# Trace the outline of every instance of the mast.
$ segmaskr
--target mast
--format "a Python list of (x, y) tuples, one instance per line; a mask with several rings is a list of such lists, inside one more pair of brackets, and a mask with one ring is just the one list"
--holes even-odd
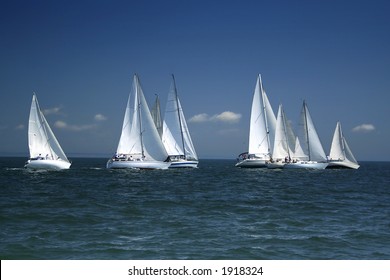
[(135, 74), (136, 80), (136, 92), (137, 100), (136, 100), (138, 107), (138, 114), (139, 122), (140, 136), (141, 148), (142, 158), (144, 158), (144, 153), (143, 136), (142, 126), (141, 109), (141, 101), (139, 95), (139, 80), (137, 74)]
[(344, 159), (347, 159), (346, 154), (345, 144), (345, 140), (343, 135), (341, 127), (341, 123), (339, 122), (338, 121), (338, 126), (340, 138), (341, 146)]
[(303, 103), (304, 115), (304, 122), (306, 133), (306, 139), (308, 148), (308, 152), (309, 162), (311, 159), (311, 153), (310, 146), (309, 135), (307, 121), (307, 111), (306, 102), (304, 99)]
[(261, 75), (259, 74), (260, 83), (261, 95), (263, 110), (264, 117), (265, 121), (266, 130), (267, 140), (268, 148), (267, 146), (268, 151), (268, 155), (271, 156), (270, 147), (270, 142), (269, 131), (267, 115), (266, 110), (264, 99), (264, 92), (262, 82)]
[(177, 91), (175, 79), (173, 73), (172, 75), (174, 90), (174, 92), (176, 101), (178, 117), (179, 121), (180, 133), (181, 135), (182, 145), (184, 156), (185, 159), (186, 157), (186, 152), (184, 138), (183, 129), (182, 124), (180, 111), (179, 104), (178, 96)]
[(291, 159), (289, 144), (288, 136), (287, 132), (287, 128), (285, 116), (284, 111), (282, 106), (282, 111), (283, 125), (285, 137), (286, 139), (287, 149), (289, 160)]

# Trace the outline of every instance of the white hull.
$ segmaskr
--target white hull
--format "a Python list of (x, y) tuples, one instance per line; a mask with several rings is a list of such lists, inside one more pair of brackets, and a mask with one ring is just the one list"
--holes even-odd
[(347, 161), (330, 161), (327, 167), (328, 168), (344, 168), (357, 169), (361, 166), (360, 165), (353, 162)]
[(319, 162), (305, 161), (298, 161), (300, 162), (292, 163), (286, 163), (284, 166), (285, 169), (325, 169), (328, 165), (328, 163)]
[(283, 169), (285, 165), (285, 163), (283, 162), (268, 162), (267, 164), (267, 168), (270, 169)]
[(236, 167), (249, 168), (263, 168), (267, 167), (267, 160), (263, 159), (246, 159), (239, 162), (235, 165)]
[(173, 161), (169, 167), (170, 168), (197, 168), (198, 162), (199, 161), (182, 160), (180, 161)]
[(154, 161), (136, 161), (138, 160), (130, 161), (115, 161), (109, 160), (105, 166), (109, 169), (168, 169), (171, 164), (170, 162)]
[(69, 169), (71, 165), (71, 163), (61, 160), (41, 159), (37, 160), (28, 160), (25, 165), (25, 168), (37, 170), (39, 169), (44, 170), (56, 170)]

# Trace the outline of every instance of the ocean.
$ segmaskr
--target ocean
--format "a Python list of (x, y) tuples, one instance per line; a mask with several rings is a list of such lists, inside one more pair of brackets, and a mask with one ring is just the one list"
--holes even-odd
[(73, 259), (82, 260), (173, 259), (177, 260), (238, 259), (268, 259), (273, 260), (344, 259), (390, 259), (390, 162), (362, 162), (359, 170), (294, 170), (242, 169), (234, 167), (235, 160), (200, 160), (198, 169), (166, 170), (106, 170), (105, 165), (107, 158), (74, 158), (71, 169), (62, 171), (30, 171), (23, 168), (26, 158), (2, 158), (0, 160), (0, 257), (4, 260), (11, 259), (64, 260)]

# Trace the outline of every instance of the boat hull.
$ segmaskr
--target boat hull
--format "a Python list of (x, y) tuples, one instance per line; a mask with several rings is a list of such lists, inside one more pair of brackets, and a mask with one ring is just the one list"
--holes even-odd
[(235, 165), (236, 167), (247, 168), (266, 168), (267, 166), (267, 160), (263, 159), (245, 159), (241, 161), (240, 161)]
[(168, 169), (171, 164), (170, 162), (154, 161), (115, 161), (109, 160), (105, 166), (109, 169)]
[(287, 169), (325, 169), (328, 165), (328, 163), (326, 162), (316, 162), (306, 161), (302, 161), (300, 162), (292, 163), (288, 163), (284, 165), (284, 168)]
[(347, 161), (330, 161), (327, 167), (328, 168), (332, 169), (342, 168), (357, 169), (361, 166), (360, 165), (353, 162)]
[(285, 163), (281, 162), (268, 162), (267, 164), (267, 168), (270, 169), (283, 169), (285, 165)]
[(38, 170), (58, 170), (69, 169), (71, 165), (71, 163), (66, 161), (61, 160), (41, 159), (39, 160), (28, 160), (25, 165), (25, 168), (29, 169)]
[(171, 168), (197, 168), (198, 162), (199, 161), (195, 161), (185, 160), (183, 161), (172, 161), (170, 166), (168, 167)]

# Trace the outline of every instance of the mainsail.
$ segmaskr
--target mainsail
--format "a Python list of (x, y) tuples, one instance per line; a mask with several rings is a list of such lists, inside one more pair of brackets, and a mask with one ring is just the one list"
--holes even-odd
[(269, 101), (267, 96), (264, 90), (262, 84), (261, 77), (259, 74), (257, 81), (254, 94), (252, 103), (250, 123), (249, 144), (248, 153), (253, 154), (260, 157), (268, 157), (271, 155), (274, 135), (275, 131), (276, 123), (276, 119)]
[(304, 100), (301, 115), (301, 125), (302, 129), (301, 131), (302, 135), (301, 136), (303, 140), (303, 144), (302, 148), (307, 157), (305, 160), (323, 162), (327, 160), (324, 150), (317, 133), (306, 103)]
[(329, 156), (331, 160), (336, 160), (349, 161), (358, 164), (358, 163), (347, 143), (342, 132), (341, 126), (341, 122), (337, 122), (336, 128), (333, 137), (331, 146), (330, 155)]
[(276, 122), (275, 137), (272, 156), (274, 160), (280, 160), (286, 158), (291, 159), (293, 152), (293, 146), (295, 141), (289, 130), (288, 122), (285, 115), (282, 105), (279, 105), (278, 113)]
[(120, 138), (117, 150), (117, 154), (121, 154), (144, 158), (151, 160), (164, 161), (168, 156), (163, 145), (147, 104), (137, 75), (134, 75), (132, 90), (129, 96), (126, 109)]
[(30, 158), (44, 157), (48, 159), (54, 159), (52, 160), (60, 159), (69, 162), (59, 143), (51, 129), (46, 119), (40, 109), (38, 101), (35, 92), (33, 95), (29, 118), (28, 139), (29, 144)]
[(174, 76), (172, 74), (172, 81), (167, 101), (164, 115), (162, 140), (167, 152), (171, 156), (184, 156), (184, 158), (189, 159), (197, 160), (197, 156), (190, 134), (185, 118), (181, 104), (178, 95)]

